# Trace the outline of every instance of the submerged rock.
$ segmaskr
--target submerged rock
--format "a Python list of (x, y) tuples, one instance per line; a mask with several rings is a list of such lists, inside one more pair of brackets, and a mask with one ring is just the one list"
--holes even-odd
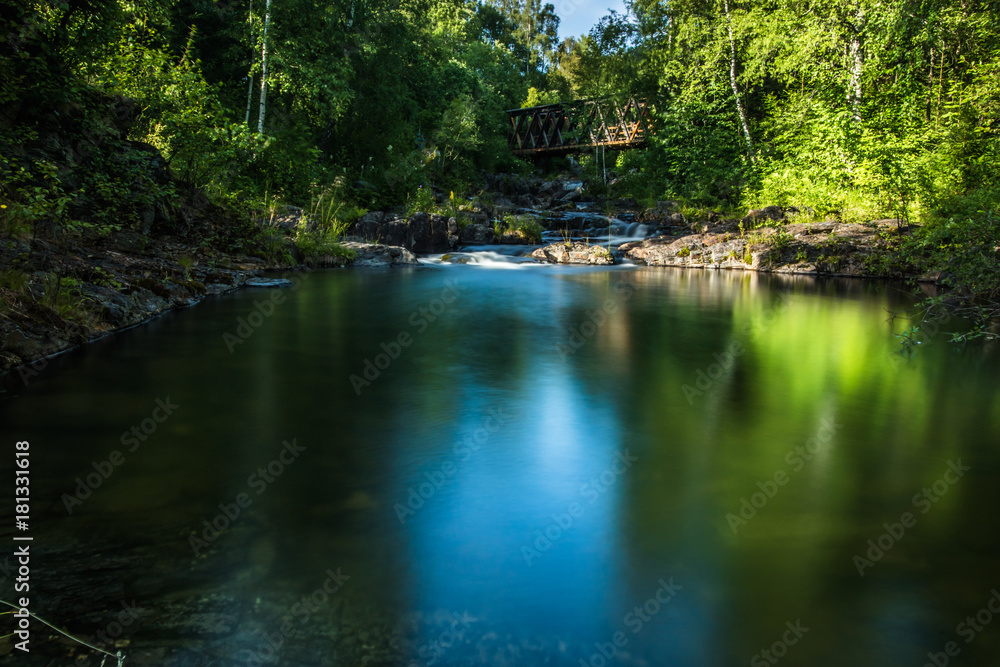
[(286, 279), (270, 278), (264, 278), (258, 277), (256, 278), (252, 278), (246, 281), (245, 286), (249, 287), (272, 288), (277, 288), (290, 286), (294, 285), (292, 281)]
[(603, 265), (610, 265), (615, 263), (614, 257), (608, 249), (602, 246), (592, 245), (577, 241), (571, 243), (561, 242), (537, 249), (531, 253), (531, 257), (553, 263), (568, 264)]

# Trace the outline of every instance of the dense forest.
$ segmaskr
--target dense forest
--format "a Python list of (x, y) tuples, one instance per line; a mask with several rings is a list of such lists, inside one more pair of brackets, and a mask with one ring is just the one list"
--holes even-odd
[[(998, 215), (1000, 196), (1000, 2), (988, 0), (906, 0), (890, 3), (861, 0), (631, 0), (626, 14), (611, 13), (584, 36), (559, 39), (557, 8), (536, 0), (244, 0), (211, 2), (207, 0), (4, 0), (0, 6), (0, 221), (5, 237), (34, 236), (84, 229), (108, 233), (169, 212), (194, 189), (247, 221), (276, 205), (292, 204), (325, 218), (334, 239), (365, 209), (432, 204), (430, 186), (469, 197), (480, 191), (483, 171), (522, 173), (566, 168), (566, 159), (535, 165), (514, 158), (507, 147), (507, 109), (581, 98), (638, 95), (650, 100), (656, 136), (647, 149), (604, 155), (616, 175), (613, 193), (647, 203), (673, 198), (692, 210), (737, 211), (767, 205), (792, 207), (813, 217), (860, 221), (894, 217), (920, 226), (902, 242), (895, 262), (948, 271), (954, 283), (970, 293), (996, 297), (1000, 285)], [(577, 161), (599, 192), (608, 188), (591, 155)]]

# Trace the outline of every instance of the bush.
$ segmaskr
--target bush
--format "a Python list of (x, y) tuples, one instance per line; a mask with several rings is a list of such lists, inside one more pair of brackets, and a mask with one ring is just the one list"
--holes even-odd
[(964, 295), (991, 301), (1000, 300), (1000, 215), (997, 210), (981, 212), (966, 218), (952, 218), (931, 222), (918, 229), (916, 233), (904, 240), (900, 248), (901, 257), (912, 262), (923, 271), (944, 271), (942, 283)]
[(507, 234), (514, 235), (526, 240), (531, 243), (538, 244), (542, 243), (542, 233), (543, 229), (541, 225), (535, 217), (528, 215), (515, 216), (507, 213), (502, 220), (495, 221), (494, 226), (494, 230), (498, 237)]
[(406, 215), (410, 216), (418, 212), (431, 213), (436, 209), (436, 203), (433, 193), (430, 188), (424, 185), (420, 185), (412, 197), (407, 197)]
[(352, 260), (357, 254), (352, 250), (341, 245), (337, 234), (330, 232), (315, 231), (311, 232), (301, 230), (296, 234), (295, 243), (297, 248), (307, 263), (313, 264), (318, 263), (329, 257), (338, 257)]

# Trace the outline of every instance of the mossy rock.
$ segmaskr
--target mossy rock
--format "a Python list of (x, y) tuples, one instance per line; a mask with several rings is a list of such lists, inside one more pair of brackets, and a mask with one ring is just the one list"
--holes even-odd
[(206, 288), (203, 283), (195, 280), (177, 280), (175, 279), (171, 282), (186, 288), (196, 294), (206, 294)]
[(148, 290), (161, 297), (166, 298), (170, 296), (170, 290), (166, 285), (159, 281), (152, 278), (141, 278), (135, 283), (140, 287)]

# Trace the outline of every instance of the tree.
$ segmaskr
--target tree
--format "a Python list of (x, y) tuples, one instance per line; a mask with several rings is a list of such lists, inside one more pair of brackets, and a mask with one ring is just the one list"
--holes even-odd
[(271, 0), (266, 0), (264, 25), (261, 43), (261, 60), (262, 68), (257, 133), (263, 135), (266, 110), (266, 101), (268, 89), (269, 59), (268, 61), (268, 32), (270, 24), (271, 14)]

